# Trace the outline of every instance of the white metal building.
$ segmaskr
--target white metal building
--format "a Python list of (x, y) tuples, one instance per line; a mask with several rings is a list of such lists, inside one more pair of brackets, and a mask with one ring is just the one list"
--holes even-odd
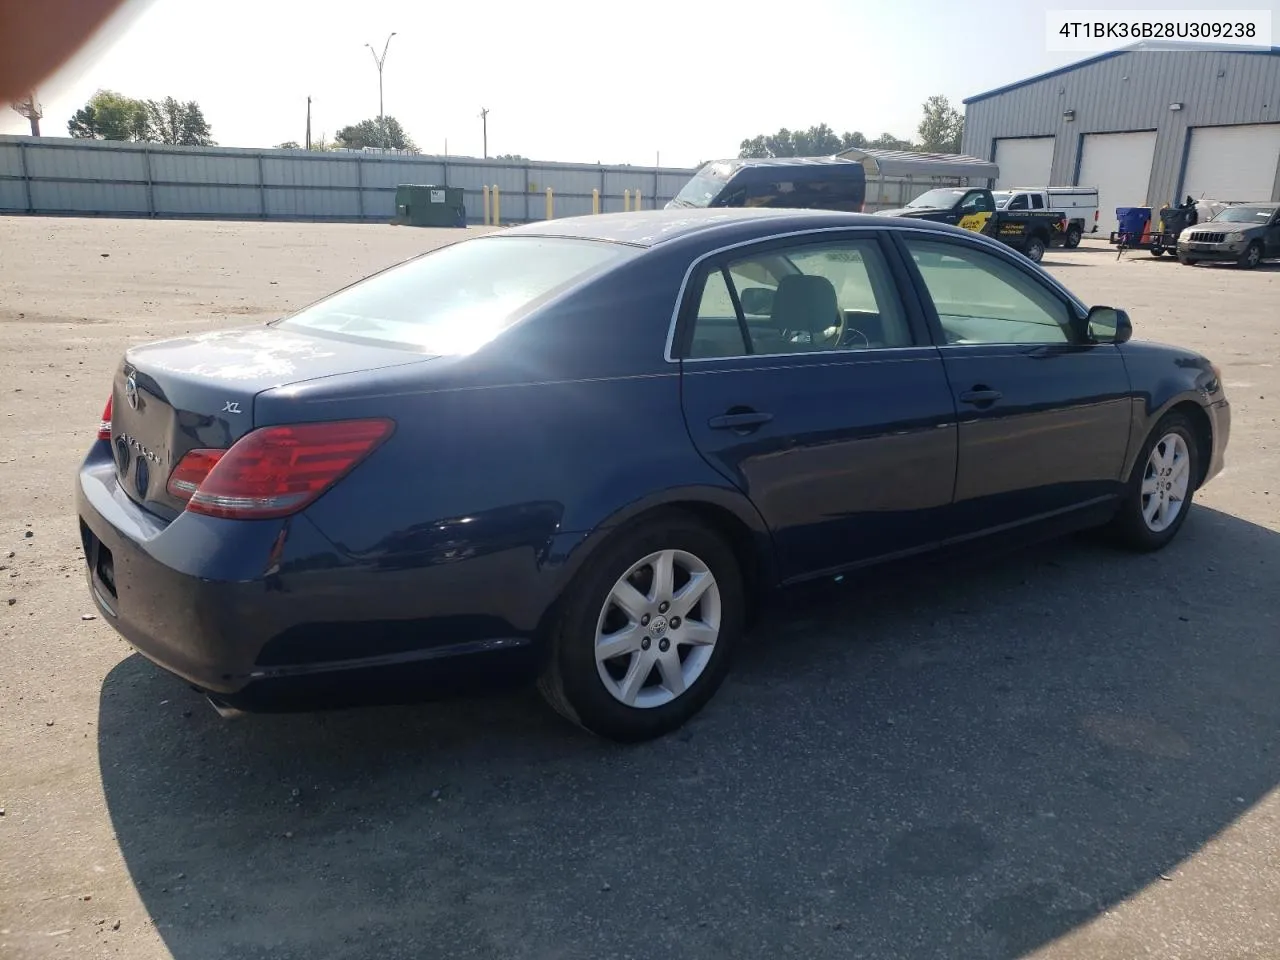
[(1062, 185), (1096, 186), (1099, 190), (1100, 232), (1114, 231), (1116, 206), (1162, 206), (1190, 195), (1199, 199), (1236, 200), (1280, 200), (1280, 48), (1249, 50), (1163, 45), (1144, 42), (1104, 54), (966, 99), (963, 153), (994, 161), (999, 166), (999, 187)]

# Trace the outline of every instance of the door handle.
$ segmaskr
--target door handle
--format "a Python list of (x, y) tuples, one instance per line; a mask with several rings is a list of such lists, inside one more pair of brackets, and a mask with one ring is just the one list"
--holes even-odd
[(727, 429), (735, 431), (748, 432), (772, 420), (774, 415), (768, 413), (752, 411), (725, 414), (710, 418), (707, 425), (712, 429)]
[(988, 406), (1003, 397), (1002, 392), (984, 387), (977, 387), (959, 394), (959, 398), (962, 402), (979, 406)]

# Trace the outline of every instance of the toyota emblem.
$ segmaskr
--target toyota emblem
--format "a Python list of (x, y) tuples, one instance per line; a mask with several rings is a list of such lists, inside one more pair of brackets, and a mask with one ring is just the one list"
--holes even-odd
[(125, 397), (130, 408), (136, 410), (139, 404), (138, 389), (136, 379), (132, 374), (125, 380)]

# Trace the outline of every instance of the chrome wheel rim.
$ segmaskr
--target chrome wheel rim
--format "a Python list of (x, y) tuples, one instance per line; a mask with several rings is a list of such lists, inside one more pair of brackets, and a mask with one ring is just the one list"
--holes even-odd
[(1188, 494), (1190, 477), (1190, 455), (1185, 439), (1179, 433), (1170, 433), (1163, 437), (1151, 450), (1144, 473), (1141, 490), (1141, 507), (1143, 519), (1149, 530), (1158, 533), (1168, 529), (1182, 512)]
[(650, 554), (633, 565), (613, 586), (598, 618), (595, 639), (595, 658), (600, 679), (613, 698), (631, 708), (650, 709), (670, 703), (692, 686), (703, 673), (714, 652), (721, 626), (721, 596), (714, 576), (703, 560), (683, 550), (664, 550)]
[(1251, 246), (1248, 251), (1246, 257), (1250, 266), (1255, 266), (1261, 261), (1260, 251), (1257, 246)]

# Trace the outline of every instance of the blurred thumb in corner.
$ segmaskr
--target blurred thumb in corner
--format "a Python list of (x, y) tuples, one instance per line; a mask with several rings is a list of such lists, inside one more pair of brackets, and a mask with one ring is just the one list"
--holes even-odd
[(26, 97), (78, 52), (128, 0), (0, 0), (0, 105)]

